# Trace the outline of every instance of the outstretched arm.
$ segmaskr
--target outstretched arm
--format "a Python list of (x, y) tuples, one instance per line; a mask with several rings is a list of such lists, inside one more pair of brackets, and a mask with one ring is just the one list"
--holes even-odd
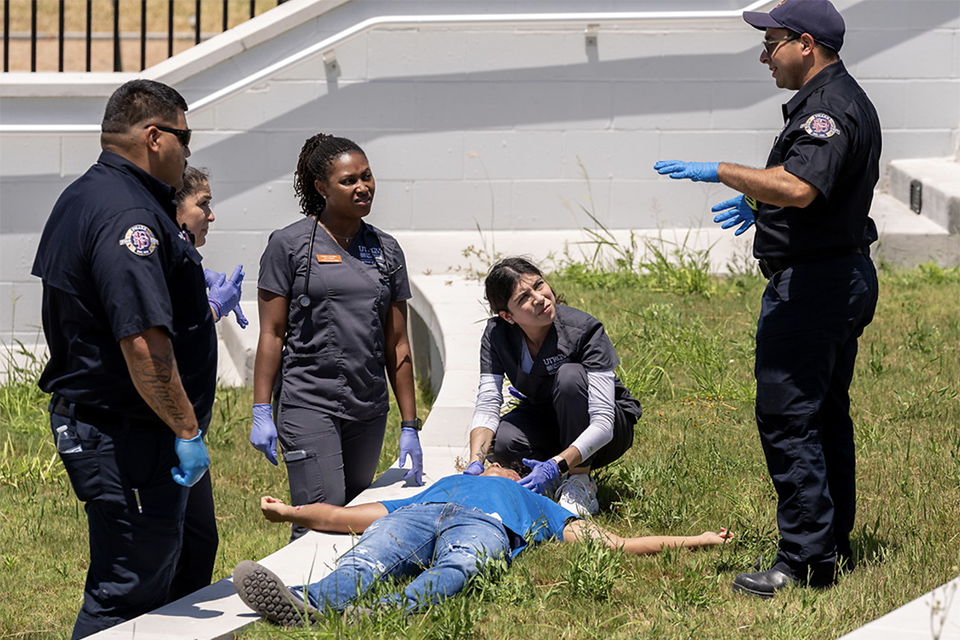
[(665, 548), (695, 548), (725, 544), (734, 535), (722, 527), (719, 533), (708, 531), (696, 536), (650, 536), (627, 538), (618, 536), (590, 522), (583, 520), (575, 520), (567, 525), (563, 530), (564, 542), (578, 542), (582, 540), (598, 539), (604, 542), (608, 548), (619, 549), (629, 554), (646, 555), (652, 555), (658, 553)]
[(261, 510), (265, 518), (272, 522), (297, 524), (317, 531), (344, 533), (361, 533), (371, 524), (388, 513), (386, 507), (380, 502), (367, 503), (355, 506), (343, 507), (320, 503), (316, 503), (299, 506), (286, 505), (282, 500), (268, 496), (261, 498)]

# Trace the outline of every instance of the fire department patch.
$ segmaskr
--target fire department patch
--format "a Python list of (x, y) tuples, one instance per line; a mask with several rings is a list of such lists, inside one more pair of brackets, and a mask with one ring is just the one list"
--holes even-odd
[(831, 116), (823, 113), (816, 113), (808, 118), (801, 126), (806, 133), (814, 137), (821, 138), (828, 138), (840, 133), (834, 120)]
[(154, 252), (159, 243), (153, 231), (148, 227), (144, 225), (134, 225), (127, 230), (124, 236), (118, 243), (124, 245), (134, 254), (142, 256), (149, 256)]

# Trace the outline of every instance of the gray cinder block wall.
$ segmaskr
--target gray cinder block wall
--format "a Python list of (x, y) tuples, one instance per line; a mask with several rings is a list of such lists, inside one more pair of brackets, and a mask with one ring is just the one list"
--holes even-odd
[[(28, 275), (39, 234), (60, 191), (94, 161), (99, 151), (97, 128), (107, 95), (124, 80), (140, 75), (174, 84), (195, 107), (186, 115), (195, 132), (191, 162), (212, 170), (216, 224), (203, 252), (208, 263), (223, 270), (240, 261), (246, 265), (248, 283), (256, 282), (258, 259), (270, 231), (299, 217), (290, 184), (302, 141), (319, 130), (353, 138), (366, 149), (378, 181), (377, 203), (370, 221), (388, 230), (575, 229), (590, 225), (585, 209), (609, 228), (697, 227), (709, 224), (708, 207), (729, 193), (722, 185), (692, 187), (658, 177), (650, 165), (663, 158), (723, 160), (761, 166), (782, 123), (779, 105), (792, 94), (777, 90), (759, 58), (761, 35), (737, 18), (748, 0), (532, 0), (469, 2), (461, 0), (292, 0), (277, 9), (140, 74), (2, 74), (0, 86), (0, 341), (35, 342), (39, 333), (39, 283)], [(960, 3), (955, 0), (835, 0), (849, 24), (842, 58), (877, 104), (885, 131), (883, 163), (906, 158), (957, 158), (960, 123)], [(264, 70), (350, 29), (385, 16), (411, 16), (361, 28), (353, 38), (264, 75)], [(213, 101), (209, 97), (259, 72), (258, 80)], [(513, 16), (513, 22), (488, 22), (498, 12)], [(556, 14), (551, 21), (530, 21), (529, 14)], [(776, 3), (754, 3), (749, 7), (767, 10)]]

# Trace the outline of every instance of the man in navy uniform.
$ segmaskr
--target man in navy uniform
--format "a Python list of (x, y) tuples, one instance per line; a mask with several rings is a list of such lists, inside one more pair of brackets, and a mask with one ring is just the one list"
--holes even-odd
[(73, 638), (84, 637), (162, 606), (178, 590), (175, 574), (183, 540), (188, 498), (194, 484), (209, 492), (209, 459), (202, 437), (210, 418), (216, 380), (216, 337), (199, 254), (176, 223), (175, 192), (180, 188), (190, 149), (184, 99), (173, 88), (148, 80), (134, 80), (119, 87), (107, 102), (102, 127), (99, 162), (63, 191), (44, 228), (32, 272), (43, 280), (42, 317), (50, 358), (40, 380), (41, 389), (51, 393), (51, 426), (59, 453), (77, 497), (86, 504), (91, 555), (82, 607), (73, 630)]
[(859, 336), (872, 319), (877, 302), (877, 277), (867, 249), (877, 238), (876, 226), (868, 215), (878, 177), (881, 146), (880, 122), (872, 103), (838, 58), (846, 28), (841, 15), (828, 0), (785, 0), (768, 13), (744, 12), (745, 22), (765, 32), (760, 62), (768, 66), (778, 87), (798, 91), (783, 107), (784, 124), (763, 170), (724, 163), (661, 161), (654, 168), (671, 178), (723, 183), (742, 194), (712, 208), (724, 229), (739, 225), (737, 236), (756, 222), (754, 253), (768, 282), (763, 296), (756, 337), (756, 417), (769, 471), (778, 496), (779, 553), (770, 570), (737, 575), (733, 589), (761, 597), (771, 597), (777, 590), (798, 583), (820, 588), (834, 583), (837, 570), (852, 569), (851, 533), (855, 514), (855, 454), (849, 395)]

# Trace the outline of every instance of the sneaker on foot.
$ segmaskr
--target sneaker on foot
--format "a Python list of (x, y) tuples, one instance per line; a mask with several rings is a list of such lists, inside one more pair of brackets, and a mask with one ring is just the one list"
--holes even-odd
[(295, 592), (286, 587), (278, 576), (264, 566), (252, 561), (242, 561), (236, 566), (233, 576), (235, 588), (242, 601), (254, 611), (271, 622), (286, 627), (305, 626), (309, 624), (312, 616), (319, 613), (317, 609), (307, 603)]
[(597, 486), (587, 473), (578, 473), (569, 475), (560, 485), (556, 492), (557, 502), (562, 507), (581, 517), (585, 517), (599, 512), (599, 504), (596, 497)]

